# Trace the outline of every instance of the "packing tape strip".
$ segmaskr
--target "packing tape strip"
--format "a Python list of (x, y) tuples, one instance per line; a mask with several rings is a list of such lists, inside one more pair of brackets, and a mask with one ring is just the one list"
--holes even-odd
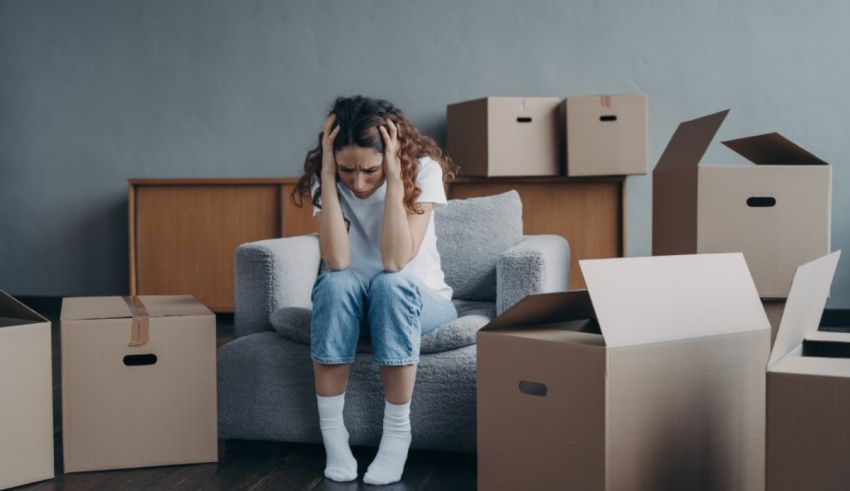
[(601, 103), (602, 107), (611, 107), (611, 96), (609, 95), (602, 95), (601, 97), (600, 95)]
[(149, 339), (149, 316), (144, 304), (138, 296), (126, 296), (122, 297), (127, 304), (132, 315), (132, 321), (131, 338), (128, 347), (135, 347), (142, 346), (148, 343)]

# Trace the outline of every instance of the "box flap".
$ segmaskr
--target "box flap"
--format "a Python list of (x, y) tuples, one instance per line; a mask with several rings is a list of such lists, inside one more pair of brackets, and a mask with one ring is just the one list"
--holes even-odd
[(681, 123), (678, 127), (664, 151), (657, 164), (655, 170), (662, 170), (697, 166), (729, 111), (728, 109), (717, 113)]
[(827, 163), (795, 144), (778, 133), (774, 132), (765, 134), (725, 141), (722, 143), (745, 158), (758, 165), (827, 165)]
[(607, 347), (616, 347), (751, 331), (771, 328), (742, 253), (728, 253), (585, 260), (579, 262)]
[[(61, 315), (61, 320), (87, 320), (117, 318), (128, 318), (132, 317), (129, 307), (123, 296), (106, 296), (104, 297), (67, 297), (63, 299)], [(143, 302), (149, 317), (200, 315), (212, 315), (212, 312), (190, 295), (141, 295), (137, 297)]]
[(573, 291), (549, 293), (532, 295), (527, 296), (495, 318), (481, 329), (489, 331), (573, 320), (590, 319), (595, 319), (593, 308), (586, 290), (577, 290)]
[(817, 332), (841, 251), (839, 250), (798, 267), (794, 276), (768, 364), (768, 370), (774, 366), (792, 351), (801, 344), (805, 337)]
[(214, 315), (209, 309), (192, 295), (142, 295), (138, 297), (143, 301), (150, 317), (171, 316), (208, 315)]
[(25, 305), (4, 291), (0, 290), (0, 317), (14, 318), (37, 322), (48, 322), (47, 319)]

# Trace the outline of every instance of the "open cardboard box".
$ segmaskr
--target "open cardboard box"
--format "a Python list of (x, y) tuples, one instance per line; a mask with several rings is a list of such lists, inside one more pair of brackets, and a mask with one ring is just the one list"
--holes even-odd
[[(63, 299), (61, 318), (63, 447), (65, 472), (210, 462), (218, 460), (216, 378), (216, 331), (214, 314), (190, 295), (145, 295), (136, 297), (71, 297)], [(136, 321), (147, 317), (147, 328)]]
[(831, 166), (777, 133), (772, 133), (722, 142), (727, 146), (757, 165), (704, 165), (699, 163), (729, 110), (681, 123), (653, 171), (653, 255), (729, 252), (743, 252), (761, 298), (786, 298), (797, 266), (829, 253), (831, 226)]
[(0, 290), (0, 490), (54, 477), (52, 355), (50, 322), (6, 293)]
[(770, 327), (742, 254), (723, 254), (610, 259), (579, 261), (589, 290), (527, 296), (478, 332), (478, 488), (493, 490), (538, 489), (764, 489), (765, 383), (764, 370), (768, 360)]
[(850, 372), (850, 333), (818, 332), (819, 324), (840, 255), (838, 251), (799, 267), (795, 275), (770, 358), (767, 373), (767, 485), (770, 490), (846, 490), (850, 484)]

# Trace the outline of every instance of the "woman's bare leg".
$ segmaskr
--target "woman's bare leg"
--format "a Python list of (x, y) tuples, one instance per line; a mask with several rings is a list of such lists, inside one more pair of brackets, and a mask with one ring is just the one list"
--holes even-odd
[(314, 362), (313, 365), (316, 391), (318, 395), (326, 397), (339, 395), (345, 392), (350, 371), (351, 364), (341, 364), (325, 365)]
[(386, 400), (393, 404), (403, 404), (411, 401), (416, 375), (416, 365), (394, 366), (389, 366), (385, 365), (380, 368), (385, 394)]

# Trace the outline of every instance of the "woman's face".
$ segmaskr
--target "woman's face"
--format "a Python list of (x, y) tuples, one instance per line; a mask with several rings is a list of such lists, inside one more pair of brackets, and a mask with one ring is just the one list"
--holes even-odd
[(384, 180), (383, 163), (383, 156), (381, 152), (372, 148), (361, 147), (353, 145), (349, 145), (337, 150), (335, 154), (338, 175), (345, 186), (349, 188), (355, 196), (361, 199), (368, 198), (380, 187)]

